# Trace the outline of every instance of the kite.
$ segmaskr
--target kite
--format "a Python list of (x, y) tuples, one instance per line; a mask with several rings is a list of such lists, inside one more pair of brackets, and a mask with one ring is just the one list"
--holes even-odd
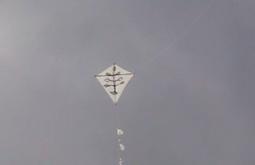
[[(94, 75), (110, 97), (115, 105), (116, 105), (119, 99), (127, 85), (134, 75), (130, 72), (122, 68), (114, 63), (114, 64), (109, 67), (97, 75)], [(125, 150), (125, 146), (122, 142), (122, 137), (124, 136), (124, 132), (122, 129), (118, 128), (117, 129), (118, 142), (119, 150), (120, 154), (119, 155), (118, 165), (123, 165), (123, 154), (122, 154)]]
[(126, 70), (115, 64), (112, 65), (97, 75), (95, 76), (103, 87), (112, 100), (114, 104), (117, 104), (118, 101), (128, 83), (131, 79), (133, 76), (134, 75), (130, 72)]

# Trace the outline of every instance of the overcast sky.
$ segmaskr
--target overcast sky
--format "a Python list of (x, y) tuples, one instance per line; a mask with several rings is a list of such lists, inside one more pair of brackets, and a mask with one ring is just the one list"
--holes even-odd
[[(126, 133), (124, 139), (126, 147), (124, 165), (255, 165), (255, 41), (255, 0), (35, 0), (0, 0), (0, 165), (117, 165), (117, 145), (115, 129), (120, 126)], [(114, 63), (136, 74), (124, 92), (117, 106), (114, 106), (103, 89), (93, 76)], [(118, 114), (119, 120), (115, 119)]]

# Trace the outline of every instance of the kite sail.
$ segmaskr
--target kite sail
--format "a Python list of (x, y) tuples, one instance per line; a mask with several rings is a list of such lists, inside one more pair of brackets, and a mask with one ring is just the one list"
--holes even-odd
[(112, 100), (115, 105), (118, 101), (128, 83), (131, 79), (133, 77), (133, 73), (130, 72), (126, 70), (115, 64), (112, 65), (97, 75), (95, 76), (103, 87)]

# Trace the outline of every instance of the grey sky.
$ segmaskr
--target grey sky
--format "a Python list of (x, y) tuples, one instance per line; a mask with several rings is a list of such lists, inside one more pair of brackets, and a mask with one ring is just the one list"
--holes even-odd
[[(255, 161), (255, 101), (255, 75), (255, 0), (249, 0), (99, 0), (1, 0), (0, 5), (0, 165), (110, 165), (117, 164), (117, 146), (115, 128), (121, 126), (127, 133), (124, 140), (126, 145), (125, 165), (254, 165)], [(114, 62), (136, 74), (120, 99), (118, 106), (114, 106), (102, 88), (93, 76), (112, 64)], [(120, 122), (115, 119), (117, 113), (120, 117)]]

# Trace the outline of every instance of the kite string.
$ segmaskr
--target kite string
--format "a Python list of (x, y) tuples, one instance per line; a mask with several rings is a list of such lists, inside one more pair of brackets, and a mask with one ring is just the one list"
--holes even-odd
[(200, 21), (203, 16), (204, 18), (206, 11), (207, 13), (212, 6), (213, 2), (215, 2), (215, 0), (210, 0), (207, 5), (198, 15), (198, 16), (194, 18), (194, 19), (187, 27), (182, 33), (179, 37), (175, 37), (175, 39), (171, 42), (173, 43), (167, 44), (169, 45), (165, 47), (159, 54), (152, 57), (147, 61), (145, 62), (149, 64), (150, 63), (156, 60), (161, 56), (162, 57), (168, 54), (165, 52), (167, 51), (171, 48), (176, 44), (182, 40), (190, 31), (194, 25)]
[[(162, 57), (168, 54), (165, 52), (167, 51), (171, 48), (176, 44), (182, 40), (190, 31), (195, 24), (203, 17), (204, 17), (209, 10), (212, 6), (212, 4), (217, 0), (210, 0), (205, 8), (203, 8), (201, 12), (198, 15), (198, 16), (194, 18), (192, 22), (186, 27), (179, 37), (175, 37), (173, 41), (166, 45), (169, 45), (162, 49), (161, 49), (162, 51), (156, 55), (152, 55), (152, 57), (150, 57), (148, 61), (144, 60), (145, 61), (144, 64), (149, 64), (158, 59), (159, 59), (160, 55)], [(143, 69), (139, 68), (141, 67), (141, 64), (140, 67), (138, 65), (138, 69), (136, 69), (135, 73), (140, 70), (140, 71)], [(113, 58), (117, 57), (117, 55)], [(147, 68), (142, 67), (145, 69)]]

